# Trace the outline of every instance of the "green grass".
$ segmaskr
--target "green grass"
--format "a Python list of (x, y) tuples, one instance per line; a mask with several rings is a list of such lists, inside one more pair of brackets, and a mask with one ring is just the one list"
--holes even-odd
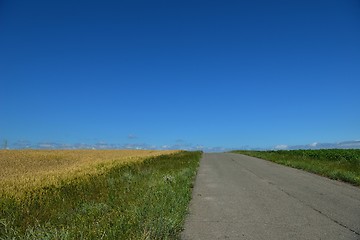
[(238, 153), (260, 158), (288, 166), (304, 170), (324, 176), (332, 179), (339, 180), (350, 183), (357, 186), (360, 186), (360, 149), (324, 149), (320, 150), (294, 150), (286, 151), (288, 150), (274, 151), (231, 151), (234, 153)]
[(191, 194), (191, 189), (202, 152), (181, 152), (175, 154), (151, 158), (139, 163), (135, 163), (118, 166), (101, 175), (92, 176), (69, 183), (65, 182), (59, 187), (50, 186), (33, 192), (29, 192), (24, 200), (20, 202), (10, 198), (0, 198), (0, 239), (179, 239)]

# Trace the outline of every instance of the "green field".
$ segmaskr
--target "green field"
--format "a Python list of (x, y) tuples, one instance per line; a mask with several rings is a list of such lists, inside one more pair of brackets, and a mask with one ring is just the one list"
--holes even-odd
[(132, 162), (124, 164), (115, 165), (104, 172), (63, 182), (59, 184), (38, 188), (28, 192), (21, 200), (3, 195), (0, 199), (0, 239), (178, 239), (183, 225), (191, 195), (191, 189), (202, 152), (183, 152), (152, 157), (140, 162)]
[(337, 180), (339, 180), (350, 183), (354, 185), (360, 186), (360, 149), (323, 149), (321, 150), (290, 150), (268, 151), (244, 151), (246, 150), (231, 151), (234, 153), (238, 153), (260, 158), (295, 168), (301, 169)]

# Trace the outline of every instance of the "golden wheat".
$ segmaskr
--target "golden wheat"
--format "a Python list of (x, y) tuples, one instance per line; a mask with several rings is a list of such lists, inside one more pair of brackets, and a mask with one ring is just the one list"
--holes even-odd
[(76, 178), (85, 178), (94, 175), (103, 173), (116, 165), (131, 162), (141, 161), (149, 157), (171, 154), (179, 151), (131, 150), (0, 150), (0, 195), (15, 196), (13, 197), (20, 198), (28, 191), (46, 186), (56, 186), (65, 181), (70, 181)]

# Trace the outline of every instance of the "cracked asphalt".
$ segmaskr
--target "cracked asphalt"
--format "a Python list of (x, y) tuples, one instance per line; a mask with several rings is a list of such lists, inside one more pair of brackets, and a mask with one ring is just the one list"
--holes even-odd
[(360, 239), (360, 188), (344, 183), (332, 180), (313, 174), (283, 166), (259, 159), (238, 154), (224, 153), (205, 153), (201, 161), (193, 192), (193, 198), (190, 204), (190, 211), (185, 223), (185, 228), (181, 236), (183, 240), (202, 239), (249, 239), (253, 240), (262, 239), (266, 240), (297, 239), (324, 239), (328, 240), (353, 239)]

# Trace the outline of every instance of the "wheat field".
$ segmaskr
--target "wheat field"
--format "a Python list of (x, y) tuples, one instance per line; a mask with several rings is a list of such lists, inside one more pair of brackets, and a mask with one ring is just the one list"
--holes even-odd
[(27, 192), (47, 186), (56, 186), (65, 181), (69, 181), (80, 178), (83, 179), (93, 175), (102, 174), (114, 166), (120, 164), (125, 164), (131, 162), (142, 161), (147, 158), (176, 153), (177, 151), (170, 150), (166, 151), (144, 150), (0, 150), (0, 196), (14, 197), (20, 200)]

